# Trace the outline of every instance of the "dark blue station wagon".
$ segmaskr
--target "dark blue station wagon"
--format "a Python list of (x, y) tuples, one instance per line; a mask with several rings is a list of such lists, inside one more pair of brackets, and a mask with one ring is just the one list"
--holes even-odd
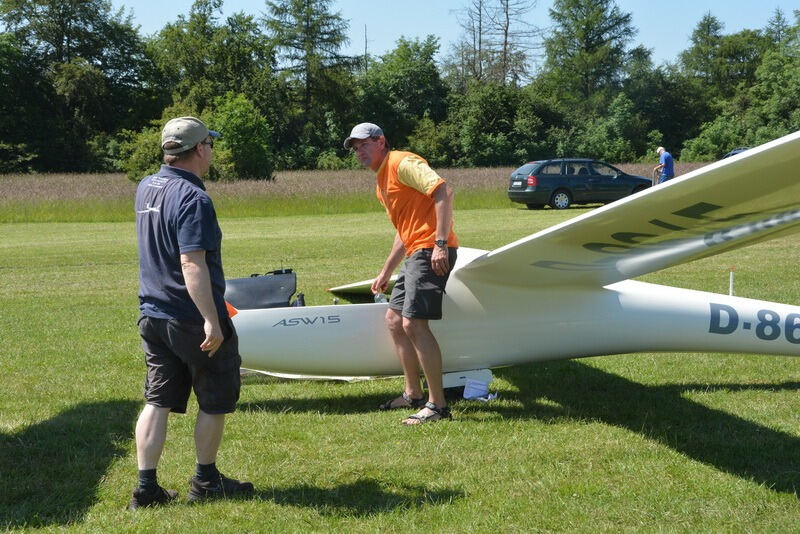
[(652, 180), (641, 176), (630, 175), (604, 162), (590, 159), (554, 159), (530, 162), (517, 169), (511, 174), (508, 195), (513, 202), (523, 203), (530, 209), (542, 208), (546, 203), (555, 209), (565, 209), (574, 204), (605, 203), (611, 202), (646, 189), (652, 185)]

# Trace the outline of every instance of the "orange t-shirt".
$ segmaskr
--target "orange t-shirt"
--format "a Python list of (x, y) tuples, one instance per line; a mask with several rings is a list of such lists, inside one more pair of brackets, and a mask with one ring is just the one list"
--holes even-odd
[[(376, 194), (380, 202), (384, 206), (404, 245), (407, 257), (422, 248), (434, 248), (436, 236), (436, 215), (432, 196), (435, 190), (446, 182), (431, 169), (423, 158), (410, 152), (390, 151), (385, 158), (377, 172)], [(448, 247), (458, 247), (458, 242), (451, 223), (448, 239)]]

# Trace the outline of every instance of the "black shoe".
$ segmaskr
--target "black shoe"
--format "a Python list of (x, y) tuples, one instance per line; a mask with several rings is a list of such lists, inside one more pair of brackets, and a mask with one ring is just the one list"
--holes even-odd
[(168, 503), (177, 498), (178, 494), (177, 490), (168, 490), (156, 485), (155, 489), (149, 491), (139, 488), (134, 489), (128, 510), (135, 510), (144, 507), (151, 507)]
[(193, 476), (190, 480), (190, 488), (188, 494), (188, 498), (189, 502), (197, 502), (208, 499), (231, 498), (238, 498), (250, 496), (254, 491), (254, 487), (252, 483), (245, 481), (240, 481), (228, 478), (220, 473), (217, 478), (209, 482), (199, 480), (197, 476)]

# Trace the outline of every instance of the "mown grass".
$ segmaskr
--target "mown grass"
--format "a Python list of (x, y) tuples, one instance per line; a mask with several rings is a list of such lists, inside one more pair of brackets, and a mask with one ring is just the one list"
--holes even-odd
[[(136, 246), (132, 222), (0, 224), (0, 331), (4, 380), (0, 384), (0, 525), (7, 528), (54, 529), (63, 527), (77, 531), (331, 531), (335, 532), (704, 531), (796, 531), (800, 518), (800, 360), (786, 357), (706, 354), (638, 354), (529, 365), (497, 370), (491, 388), (501, 395), (494, 403), (454, 402), (455, 421), (411, 429), (397, 424), (403, 414), (378, 412), (375, 406), (400, 390), (399, 378), (356, 383), (296, 382), (262, 378), (246, 378), (239, 410), (230, 418), (218, 464), (228, 474), (250, 478), (258, 488), (255, 500), (188, 506), (182, 502), (166, 508), (130, 513), (123, 511), (135, 480), (134, 421), (140, 408), (144, 370), (136, 329)], [(391, 244), (392, 229), (383, 212), (222, 219), (226, 273), (229, 278), (286, 266), (298, 270), (298, 285), (310, 304), (330, 303), (325, 287), (374, 276)], [(649, 275), (646, 281), (726, 292), (730, 265), (737, 265), (737, 295), (800, 303), (800, 282), (795, 272), (798, 237), (789, 237)], [(584, 212), (583, 208), (561, 212), (510, 207), (456, 211), (457, 232), (463, 245), (490, 249)], [(188, 416), (172, 416), (159, 480), (180, 490), (183, 498), (193, 466), (193, 406)], [(547, 313), (547, 303), (533, 302), (530, 313)]]

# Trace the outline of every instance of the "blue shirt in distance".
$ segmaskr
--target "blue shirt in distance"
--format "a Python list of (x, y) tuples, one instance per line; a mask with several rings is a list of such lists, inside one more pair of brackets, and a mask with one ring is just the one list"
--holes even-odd
[(673, 158), (669, 152), (663, 151), (658, 162), (664, 166), (661, 171), (661, 181), (665, 181), (674, 177), (674, 165)]
[(173, 319), (202, 324), (204, 319), (189, 295), (182, 272), (180, 254), (205, 249), (213, 296), (220, 321), (228, 317), (224, 299), (225, 283), (221, 260), (221, 234), (213, 204), (200, 178), (188, 171), (163, 164), (158, 173), (144, 178), (138, 186), (135, 203), (139, 261), (139, 274), (140, 286), (139, 297), (141, 314), (156, 318)]

